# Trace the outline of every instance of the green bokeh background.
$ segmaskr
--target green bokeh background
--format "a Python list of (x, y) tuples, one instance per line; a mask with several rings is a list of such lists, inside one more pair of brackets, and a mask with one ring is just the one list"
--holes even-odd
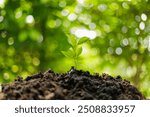
[(78, 69), (87, 70), (94, 74), (96, 72), (101, 73), (107, 73), (113, 76), (121, 75), (124, 78), (129, 80), (144, 93), (146, 97), (150, 97), (150, 91), (149, 87), (150, 81), (150, 13), (150, 0), (0, 0), (0, 82), (3, 83), (12, 81), (19, 75), (25, 77), (28, 75), (34, 74), (40, 71), (44, 71), (50, 68), (59, 73), (68, 71), (73, 64), (72, 60), (63, 56), (61, 52), (62, 50), (66, 50), (70, 47), (67, 40), (66, 32), (74, 35), (78, 38), (85, 36), (89, 38), (89, 41), (85, 44), (83, 44), (83, 51), (80, 57), (80, 64)]

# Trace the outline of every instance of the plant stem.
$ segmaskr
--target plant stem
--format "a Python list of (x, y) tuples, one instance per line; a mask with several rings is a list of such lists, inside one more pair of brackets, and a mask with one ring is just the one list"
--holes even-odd
[(78, 66), (78, 62), (76, 56), (74, 59), (74, 63), (76, 70)]

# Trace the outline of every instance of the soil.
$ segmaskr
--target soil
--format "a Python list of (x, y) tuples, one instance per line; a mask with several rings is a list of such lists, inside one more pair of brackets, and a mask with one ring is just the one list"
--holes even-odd
[(2, 90), (0, 94), (0, 99), (9, 100), (134, 100), (132, 99), (137, 100), (145, 99), (143, 95), (137, 90), (137, 88), (130, 84), (130, 82), (121, 78), (120, 76), (115, 77), (115, 78), (107, 74), (104, 74), (100, 75), (96, 73), (97, 74), (92, 75), (87, 71), (77, 70), (72, 67), (67, 73), (59, 74), (56, 73), (51, 70), (49, 70), (44, 73), (40, 73), (30, 76), (29, 76), (24, 79), (21, 77), (17, 77), (15, 81), (11, 83), (6, 84), (2, 84)]

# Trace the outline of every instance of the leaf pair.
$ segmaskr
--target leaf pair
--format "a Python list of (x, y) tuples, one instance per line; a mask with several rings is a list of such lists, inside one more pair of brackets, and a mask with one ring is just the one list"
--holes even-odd
[(75, 51), (76, 51), (75, 53), (74, 50), (72, 48), (68, 48), (70, 49), (66, 51), (61, 51), (63, 54), (64, 55), (69, 58), (75, 58), (79, 56), (80, 56), (80, 55), (82, 52), (82, 47), (78, 47)]
[(78, 39), (73, 35), (68, 35), (67, 33), (68, 39), (68, 41), (71, 46), (75, 46), (80, 45), (88, 41), (88, 39), (89, 38), (85, 37)]
[(78, 42), (78, 45), (80, 45), (88, 41), (88, 38), (84, 37), (82, 38), (80, 38)]
[(88, 39), (88, 38), (85, 37), (78, 39), (73, 35), (68, 35), (67, 33), (68, 39), (68, 41), (71, 46), (69, 49), (70, 50), (64, 51), (62, 51), (62, 54), (67, 57), (69, 58), (73, 58), (73, 59), (75, 62), (75, 66), (78, 66), (76, 65), (79, 57), (82, 53), (82, 49), (81, 45), (89, 40)]

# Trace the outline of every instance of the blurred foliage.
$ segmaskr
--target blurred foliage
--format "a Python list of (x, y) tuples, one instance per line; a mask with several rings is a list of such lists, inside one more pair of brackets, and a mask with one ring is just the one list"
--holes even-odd
[(98, 72), (100, 73), (104, 72), (115, 76), (120, 75), (130, 80), (135, 85), (148, 97), (150, 97), (150, 91), (149, 87), (150, 81), (150, 16), (149, 12), (150, 10), (150, 0), (79, 0), (0, 0), (0, 82), (11, 82), (17, 75), (26, 76), (40, 71), (44, 71), (50, 68), (57, 72), (66, 72), (73, 64), (71, 60), (63, 56), (61, 52), (68, 50), (69, 46), (67, 39), (66, 32), (70, 32), (79, 38), (83, 37), (87, 37), (91, 40), (83, 46), (83, 51), (80, 60), (80, 69), (88, 70), (92, 73)]

